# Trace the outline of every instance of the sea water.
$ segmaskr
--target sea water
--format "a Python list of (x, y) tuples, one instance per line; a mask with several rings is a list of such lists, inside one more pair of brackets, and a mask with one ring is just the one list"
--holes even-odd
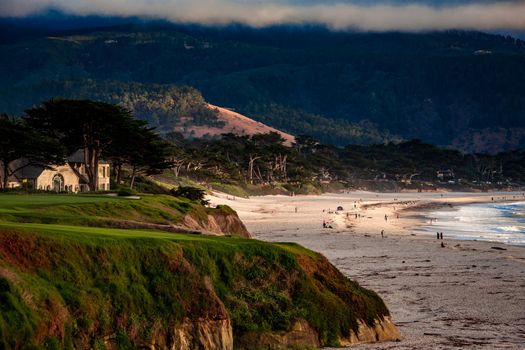
[[(449, 238), (467, 240), (477, 240), (499, 242), (511, 245), (521, 245), (525, 246), (525, 202), (515, 202), (511, 203), (495, 203), (473, 204), (458, 206), (449, 210), (438, 210), (430, 212), (426, 215), (427, 219), (427, 224), (423, 227), (424, 231), (434, 233), (439, 232), (443, 232), (444, 238)], [(429, 223), (431, 218), (433, 218), (432, 224)]]

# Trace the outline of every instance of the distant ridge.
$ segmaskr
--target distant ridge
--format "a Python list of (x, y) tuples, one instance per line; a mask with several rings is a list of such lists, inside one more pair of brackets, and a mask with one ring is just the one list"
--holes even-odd
[(314, 27), (280, 27), (257, 29), (238, 27), (209, 27), (165, 25), (161, 23), (118, 23), (117, 27), (55, 31), (39, 34), (29, 29), (27, 33), (7, 28), (5, 33), (0, 32), (0, 112), (16, 115), (23, 113), (24, 109), (52, 97), (87, 98), (121, 104), (160, 131), (172, 131), (178, 126), (197, 135), (231, 131), (211, 113), (205, 101), (228, 107), (254, 119), (295, 135), (308, 134), (323, 143), (343, 147), (347, 145), (381, 144), (403, 139), (419, 139), (428, 143), (455, 148), (467, 152), (496, 152), (523, 149), (525, 144), (525, 75), (525, 41), (506, 36), (467, 31), (411, 33), (376, 33), (336, 32)]

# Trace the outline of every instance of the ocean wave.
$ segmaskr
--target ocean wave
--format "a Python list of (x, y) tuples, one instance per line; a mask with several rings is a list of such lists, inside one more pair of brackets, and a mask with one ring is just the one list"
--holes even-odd
[(508, 232), (512, 232), (525, 233), (525, 228), (516, 226), (501, 226), (497, 228), (498, 230)]
[(426, 225), (423, 230), (433, 234), (437, 231), (442, 232), (449, 238), (467, 240), (476, 240), (493, 241), (513, 245), (525, 245), (525, 205), (525, 201), (510, 203), (496, 203), (474, 204), (459, 206), (452, 210), (444, 210), (429, 212), (426, 217), (436, 219), (432, 225)]

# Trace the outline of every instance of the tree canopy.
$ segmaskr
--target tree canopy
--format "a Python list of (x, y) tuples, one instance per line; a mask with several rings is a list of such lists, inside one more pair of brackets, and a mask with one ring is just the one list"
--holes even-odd
[(98, 190), (98, 167), (101, 157), (106, 157), (113, 160), (118, 165), (124, 163), (130, 164), (135, 168), (142, 168), (146, 172), (151, 172), (165, 166), (162, 149), (163, 145), (159, 136), (146, 126), (145, 122), (135, 119), (127, 109), (116, 105), (88, 100), (53, 99), (43, 102), (40, 106), (26, 110), (25, 120), (27, 124), (51, 137), (56, 138), (71, 154), (80, 149), (84, 151), (84, 160), (90, 191)]
[(27, 125), (23, 120), (11, 118), (4, 114), (0, 116), (0, 168), (2, 172), (0, 176), (1, 180), (0, 185), (3, 189), (7, 187), (9, 177), (26, 167), (31, 166), (38, 166), (47, 167), (51, 164), (62, 164), (65, 156), (63, 147), (52, 138), (43, 134)]

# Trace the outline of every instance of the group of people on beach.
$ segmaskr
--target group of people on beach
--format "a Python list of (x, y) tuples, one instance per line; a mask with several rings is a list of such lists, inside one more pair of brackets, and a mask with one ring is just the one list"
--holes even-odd
[(324, 220), (323, 221), (323, 228), (326, 228), (333, 229), (332, 225), (327, 222)]
[(437, 232), (436, 235), (436, 239), (441, 240), (441, 244), (440, 245), (442, 248), (446, 246), (445, 245), (443, 241), (442, 242), (443, 238), (443, 232)]

